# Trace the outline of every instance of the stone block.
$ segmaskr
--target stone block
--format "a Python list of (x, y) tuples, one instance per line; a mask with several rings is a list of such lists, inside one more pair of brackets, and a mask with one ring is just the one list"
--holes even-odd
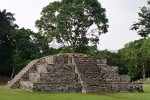
[(53, 62), (53, 56), (46, 56), (45, 59), (47, 64), (53, 64), (54, 60)]
[(37, 72), (40, 73), (46, 73), (47, 71), (47, 64), (43, 64), (41, 65), (37, 65)]

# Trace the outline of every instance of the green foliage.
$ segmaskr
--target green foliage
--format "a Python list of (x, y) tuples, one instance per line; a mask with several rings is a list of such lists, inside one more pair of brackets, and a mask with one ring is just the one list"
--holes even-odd
[(73, 49), (69, 47), (65, 48), (61, 47), (63, 48), (56, 49), (60, 52), (58, 53), (81, 53), (86, 54), (90, 56), (95, 56), (97, 52), (97, 48), (94, 46), (89, 46), (81, 45), (79, 46), (75, 48), (74, 47), (74, 51)]
[(148, 37), (148, 36), (150, 33), (150, 0), (147, 1), (147, 6), (145, 6), (140, 9), (142, 11), (138, 13), (139, 17), (139, 21), (133, 24), (131, 28), (131, 30), (136, 30), (138, 34), (142, 37)]
[(22, 66), (23, 61), (24, 62), (21, 56), (20, 51), (14, 50), (12, 54), (13, 62), (13, 66), (18, 68), (18, 67)]
[(0, 86), (0, 100), (149, 100), (150, 96), (150, 84), (146, 84), (145, 86), (144, 84), (144, 93), (126, 93), (128, 92), (122, 93), (117, 93), (101, 94), (89, 94), (73, 93), (40, 93), (30, 92), (19, 89), (7, 89), (3, 86)]
[(71, 48), (67, 47), (68, 48), (59, 48), (58, 50), (60, 54), (65, 53), (74, 53), (74, 52)]
[(0, 84), (0, 85), (4, 85), (8, 83), (7, 82), (11, 79), (7, 77), (0, 76), (0, 81), (1, 79)]
[(142, 78), (142, 77), (145, 78), (145, 73), (147, 78), (148, 76), (149, 78), (149, 74), (146, 74), (150, 71), (148, 65), (149, 67), (150, 61), (149, 62), (150, 56), (150, 38), (146, 38), (148, 39), (144, 39), (136, 40), (125, 45), (125, 47), (119, 50), (120, 56), (121, 54), (121, 60), (126, 63), (126, 66), (124, 67), (128, 68), (129, 72), (128, 73), (133, 79)]
[(9, 70), (11, 61), (11, 58), (12, 48), (10, 39), (11, 31), (15, 29), (16, 27), (17, 29), (17, 25), (14, 23), (15, 19), (13, 16), (14, 15), (10, 12), (8, 12), (5, 10), (1, 11), (0, 12), (0, 70), (2, 70), (0, 73), (1, 74), (6, 74), (8, 73), (4, 71), (4, 69), (5, 70)]
[(18, 29), (18, 27), (15, 23), (14, 25), (15, 18), (14, 18), (12, 13), (10, 12), (6, 12), (6, 10), (2, 10), (4, 11), (0, 11), (0, 75), (7, 76), (11, 76), (11, 73), (18, 73), (29, 61), (43, 56), (49, 54), (49, 50), (48, 41), (44, 36), (41, 36), (41, 34), (33, 32), (29, 29), (23, 29), (25, 28)]
[(94, 57), (98, 59), (107, 59), (107, 64), (113, 66), (118, 66), (119, 68), (119, 73), (122, 74), (127, 74), (128, 72), (127, 68), (123, 66), (126, 64), (121, 60), (121, 56), (117, 51), (117, 53), (109, 51), (106, 49), (107, 50), (97, 51), (97, 52), (95, 56)]
[(98, 51), (96, 46), (89, 46), (81, 45), (77, 47), (76, 47), (74, 51), (77, 53), (81, 53), (86, 54), (91, 56), (95, 56), (97, 52)]
[(95, 56), (96, 58), (101, 59), (107, 59), (108, 66), (109, 65), (118, 65), (119, 63), (120, 55), (119, 57), (118, 53), (113, 52), (106, 50), (101, 50), (103, 51), (98, 51), (96, 55)]
[[(65, 47), (71, 47), (73, 50), (79, 46), (85, 45), (85, 46), (91, 43), (95, 45), (98, 44), (99, 40), (99, 35), (107, 32), (108, 24), (107, 26), (108, 20), (105, 14), (105, 9), (101, 7), (101, 4), (96, 0), (62, 0), (60, 1), (56, 1), (51, 3), (45, 7), (43, 9), (41, 13), (42, 17), (38, 20), (36, 21), (36, 25), (39, 29), (41, 33), (42, 34), (46, 37), (48, 37), (49, 41), (50, 42), (54, 40), (61, 44)], [(88, 32), (90, 27), (93, 25), (95, 25), (96, 29), (94, 29), (90, 32)], [(97, 31), (97, 35), (96, 33), (95, 31)]]

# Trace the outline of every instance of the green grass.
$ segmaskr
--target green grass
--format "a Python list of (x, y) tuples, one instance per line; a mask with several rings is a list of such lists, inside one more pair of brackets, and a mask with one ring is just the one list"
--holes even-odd
[(19, 89), (6, 89), (4, 85), (1, 85), (0, 88), (0, 100), (150, 100), (150, 84), (146, 84), (145, 86), (144, 84), (144, 91), (146, 92), (142, 93), (118, 93), (102, 94), (90, 94), (74, 93), (34, 93)]

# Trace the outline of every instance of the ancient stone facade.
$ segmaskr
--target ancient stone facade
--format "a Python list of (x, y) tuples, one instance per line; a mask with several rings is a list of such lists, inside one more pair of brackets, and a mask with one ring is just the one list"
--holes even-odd
[(130, 81), (130, 77), (125, 75), (119, 75), (118, 72), (118, 67), (114, 67), (110, 66), (107, 65), (107, 60), (104, 59), (98, 60), (91, 58), (86, 55), (82, 54), (63, 54), (61, 55), (51, 56), (47, 56), (42, 58), (31, 61), (20, 73), (14, 77), (14, 79), (8, 82), (7, 87), (12, 88), (21, 88), (32, 91), (45, 92), (72, 92), (93, 93), (104, 93), (128, 91), (131, 92), (142, 92), (143, 90), (142, 85), (138, 83), (131, 83)]

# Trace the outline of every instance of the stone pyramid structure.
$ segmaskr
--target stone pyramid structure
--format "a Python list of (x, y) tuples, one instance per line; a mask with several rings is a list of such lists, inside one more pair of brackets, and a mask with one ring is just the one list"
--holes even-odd
[(125, 75), (119, 75), (118, 72), (118, 67), (115, 67), (107, 65), (107, 60), (103, 59), (94, 59), (84, 54), (79, 54), (74, 53), (76, 54), (63, 54), (59, 55), (42, 57), (43, 58), (37, 59), (32, 61), (15, 76), (12, 80), (8, 82), (7, 87), (10, 88), (21, 88), (27, 90), (29, 90), (35, 92), (54, 92), (52, 93), (59, 92), (72, 92), (93, 93), (102, 93), (121, 92), (125, 91), (134, 92), (142, 92), (143, 90), (142, 85), (138, 83), (131, 83), (130, 81), (130, 77)]

